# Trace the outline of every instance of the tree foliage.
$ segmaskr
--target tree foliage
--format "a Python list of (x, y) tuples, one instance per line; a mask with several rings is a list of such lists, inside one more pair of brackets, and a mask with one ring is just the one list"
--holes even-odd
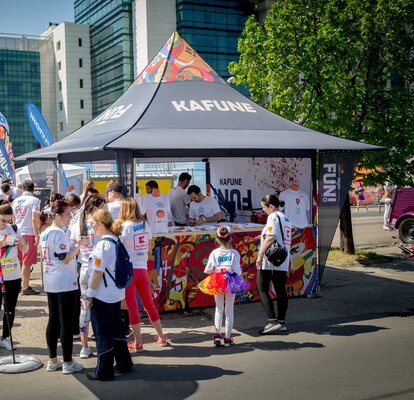
[(378, 181), (389, 180), (400, 185), (412, 185), (414, 173), (414, 86), (414, 2), (410, 0), (282, 0), (275, 3), (261, 26), (253, 16), (248, 20), (238, 44), (240, 60), (229, 65), (229, 72), (236, 77), (235, 83), (248, 88), (254, 101), (283, 116), (315, 130), (349, 139), (357, 140), (386, 147), (386, 152), (366, 152), (362, 159), (363, 166), (369, 169), (379, 165), (385, 170), (385, 174), (378, 174), (372, 179)]

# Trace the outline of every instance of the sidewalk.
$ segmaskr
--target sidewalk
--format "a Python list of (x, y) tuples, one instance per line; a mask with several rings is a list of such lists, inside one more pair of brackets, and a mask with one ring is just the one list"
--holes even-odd
[[(60, 373), (47, 373), (44, 368), (30, 373), (14, 375), (0, 375), (1, 398), (12, 400), (29, 397), (33, 400), (54, 398), (65, 399), (105, 399), (134, 398), (144, 394), (147, 400), (151, 398), (180, 399), (190, 397), (204, 399), (214, 397), (212, 391), (223, 388), (216, 393), (228, 394), (228, 399), (249, 398), (256, 394), (258, 384), (256, 374), (260, 375), (260, 370), (253, 366), (272, 361), (275, 350), (279, 351), (280, 363), (288, 357), (290, 362), (296, 362), (285, 350), (302, 350), (302, 358), (324, 345), (322, 338), (349, 331), (352, 336), (358, 333), (358, 321), (372, 320), (393, 316), (412, 316), (414, 312), (414, 263), (397, 258), (390, 263), (368, 267), (360, 265), (326, 267), (321, 288), (321, 297), (312, 299), (296, 298), (290, 300), (288, 315), (289, 336), (260, 336), (257, 332), (265, 323), (265, 316), (259, 303), (235, 305), (235, 347), (228, 350), (211, 348), (214, 309), (193, 310), (190, 314), (176, 313), (163, 314), (161, 318), (166, 332), (174, 343), (174, 347), (160, 348), (153, 340), (154, 331), (146, 318), (142, 326), (145, 352), (133, 356), (135, 368), (132, 374), (117, 377), (112, 383), (89, 382), (83, 372), (70, 376), (64, 376)], [(18, 303), (17, 314), (13, 335), (17, 348), (16, 354), (28, 354), (37, 356), (45, 363), (47, 359), (45, 332), (47, 321), (47, 299), (44, 293), (39, 296), (21, 296)], [(96, 365), (96, 357), (82, 361), (89, 372)], [(77, 360), (81, 346), (77, 340), (74, 345), (74, 355)], [(35, 279), (31, 283), (37, 290), (41, 284), (40, 279)], [(9, 356), (10, 352), (0, 349), (0, 357)], [(38, 265), (33, 274), (34, 278), (39, 276)], [(243, 380), (238, 379), (241, 370), (245, 376)], [(231, 384), (232, 394), (224, 388)], [(385, 253), (397, 255), (389, 248)], [(271, 385), (263, 390), (273, 390)], [(350, 321), (354, 324), (346, 329)]]

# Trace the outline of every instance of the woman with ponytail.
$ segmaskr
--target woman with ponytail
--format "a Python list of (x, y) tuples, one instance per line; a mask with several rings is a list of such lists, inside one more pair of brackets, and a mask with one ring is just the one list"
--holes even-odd
[(86, 307), (91, 308), (91, 319), (96, 341), (98, 356), (97, 365), (94, 372), (86, 375), (91, 380), (114, 380), (114, 357), (116, 361), (117, 369), (121, 372), (130, 372), (134, 366), (127, 345), (127, 341), (123, 332), (121, 317), (121, 302), (125, 297), (125, 289), (118, 288), (110, 275), (115, 276), (116, 266), (116, 245), (105, 238), (117, 241), (120, 234), (120, 227), (113, 226), (113, 218), (109, 211), (104, 209), (100, 209), (92, 214), (92, 226), (96, 235), (102, 238), (95, 246), (90, 256), (92, 273), (85, 296)]
[(151, 230), (148, 223), (141, 214), (136, 200), (132, 198), (125, 198), (121, 203), (119, 218), (115, 221), (115, 225), (121, 233), (121, 239), (128, 253), (133, 264), (133, 281), (126, 289), (126, 299), (131, 325), (134, 335), (134, 341), (127, 344), (131, 352), (139, 352), (143, 351), (143, 347), (141, 335), (140, 320), (136, 295), (137, 291), (150, 320), (158, 335), (156, 339), (160, 346), (164, 347), (169, 344), (168, 339), (164, 334), (162, 328), (159, 314), (154, 304), (147, 267), (151, 241)]
[[(267, 194), (261, 201), (262, 209), (268, 216), (266, 225), (262, 230), (260, 246), (256, 262), (257, 272), (257, 288), (259, 293), (262, 306), (267, 315), (267, 322), (264, 328), (258, 332), (261, 334), (266, 334), (277, 331), (287, 331), (285, 320), (288, 304), (288, 299), (286, 289), (286, 280), (289, 269), (290, 261), (291, 231), (291, 223), (286, 215), (279, 211), (279, 207), (283, 207), (284, 203), (275, 194)], [(281, 265), (277, 266), (273, 265), (266, 257), (265, 252), (270, 246), (275, 241), (286, 249), (288, 255), (285, 261)], [(270, 286), (272, 282), (277, 296), (277, 307), (278, 313), (276, 318), (273, 301), (269, 294)]]
[(71, 233), (71, 239), (74, 241), (78, 241), (82, 239), (86, 239), (86, 244), (81, 246), (78, 260), (81, 265), (80, 270), (79, 281), (82, 301), (81, 302), (81, 311), (78, 321), (82, 348), (80, 352), (80, 358), (83, 359), (89, 358), (92, 354), (88, 344), (88, 336), (90, 317), (90, 309), (86, 307), (85, 300), (86, 291), (88, 287), (88, 281), (91, 275), (91, 272), (89, 266), (89, 257), (95, 245), (96, 245), (100, 238), (94, 231), (92, 224), (92, 214), (96, 211), (104, 206), (105, 200), (100, 195), (92, 195), (86, 198), (84, 206), (80, 213), (77, 223), (73, 227)]

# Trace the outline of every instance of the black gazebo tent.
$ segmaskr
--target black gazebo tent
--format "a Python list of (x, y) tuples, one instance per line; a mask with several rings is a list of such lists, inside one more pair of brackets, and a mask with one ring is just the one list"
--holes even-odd
[(65, 138), (48, 147), (31, 152), (17, 159), (33, 162), (41, 160), (57, 160), (62, 163), (95, 161), (117, 159), (119, 179), (132, 189), (134, 158), (178, 158), (205, 159), (209, 157), (308, 157), (316, 161), (316, 156), (319, 152), (319, 183), (318, 187), (319, 219), (318, 230), (319, 266), (324, 266), (337, 223), (352, 177), (353, 171), (361, 151), (381, 149), (376, 146), (344, 139), (314, 131), (280, 117), (255, 103), (232, 88), (176, 33), (174, 32), (159, 52), (126, 92), (104, 112)]

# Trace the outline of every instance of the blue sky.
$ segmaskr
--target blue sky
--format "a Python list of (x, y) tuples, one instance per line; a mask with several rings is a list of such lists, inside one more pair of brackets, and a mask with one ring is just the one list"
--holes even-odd
[(46, 28), (48, 22), (54, 22), (59, 23), (65, 21), (74, 22), (74, 0), (0, 0), (0, 33), (22, 34), (39, 36)]

